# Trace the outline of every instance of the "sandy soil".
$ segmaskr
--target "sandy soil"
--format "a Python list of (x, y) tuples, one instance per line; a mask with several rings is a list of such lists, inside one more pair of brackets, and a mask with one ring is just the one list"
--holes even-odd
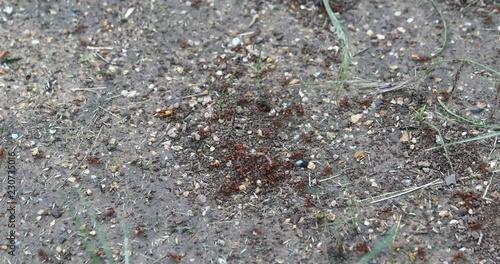
[[(499, 152), (497, 144), (500, 120), (499, 98), (500, 18), (499, 1), (438, 0), (434, 8), (432, 1), (329, 1), (347, 36), (353, 57), (345, 84), (338, 90), (339, 70), (344, 50), (321, 1), (231, 1), (227, 0), (161, 1), (0, 1), (0, 162), (2, 195), (0, 199), (1, 263), (14, 263), (354, 263), (499, 263)], [(484, 136), (480, 141), (441, 145)], [(432, 56), (446, 41), (441, 54)], [(445, 27), (436, 8), (442, 11)]]

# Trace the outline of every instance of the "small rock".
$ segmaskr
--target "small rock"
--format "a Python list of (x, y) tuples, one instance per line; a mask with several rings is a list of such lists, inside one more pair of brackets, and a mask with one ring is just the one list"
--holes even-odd
[(351, 116), (351, 121), (354, 125), (355, 124), (363, 117), (363, 115), (361, 112), (360, 114), (356, 114)]
[(454, 174), (452, 174), (448, 176), (445, 179), (445, 181), (448, 186), (455, 185), (456, 185), (456, 175)]
[(309, 163), (310, 162), (299, 160), (297, 162), (296, 160), (296, 165), (303, 168), (307, 168)]
[(428, 167), (432, 164), (429, 163), (431, 162), (421, 161), (416, 164), (420, 167)]
[(402, 180), (402, 184), (406, 187), (410, 186), (411, 184), (411, 180), (409, 179), (404, 179), (406, 180)]
[(400, 137), (400, 142), (407, 142), (411, 139), (410, 138), (409, 132), (405, 131), (402, 134), (401, 139)]
[(314, 170), (316, 166), (313, 162), (309, 162), (309, 164), (307, 166), (308, 169), (313, 170)]
[(235, 47), (239, 45), (240, 43), (241, 45), (241, 39), (237, 37), (235, 38), (233, 38), (231, 42), (232, 46)]
[(133, 90), (134, 91), (130, 91), (127, 96), (128, 97), (134, 97), (138, 94), (137, 91)]
[(19, 135), (15, 133), (11, 135), (11, 138), (15, 140), (18, 139)]
[(207, 200), (206, 196), (201, 194), (196, 197), (196, 201), (200, 204), (204, 204)]
[(455, 225), (459, 223), (459, 221), (455, 219), (452, 220), (448, 223), (451, 225)]
[(184, 72), (184, 68), (180, 66), (176, 67), (176, 72), (179, 74), (183, 74)]
[(11, 15), (12, 14), (14, 9), (12, 9), (14, 8), (10, 6), (6, 6), (2, 11), (8, 15)]
[(176, 134), (177, 129), (174, 127), (175, 128), (171, 128), (167, 133), (168, 136), (172, 138), (178, 137), (177, 136), (177, 132)]
[(62, 212), (58, 210), (53, 210), (55, 211), (51, 211), (53, 212), (51, 213), (54, 218), (56, 218), (56, 219), (61, 217), (62, 216)]
[(442, 218), (447, 217), (449, 216), (449, 212), (445, 210), (441, 211), (440, 211), (438, 215)]

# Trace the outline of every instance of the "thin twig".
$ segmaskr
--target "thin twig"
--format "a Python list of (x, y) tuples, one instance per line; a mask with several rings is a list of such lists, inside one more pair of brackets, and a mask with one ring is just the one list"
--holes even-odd
[(167, 257), (168, 255), (168, 253), (166, 254), (162, 257), (158, 259), (151, 263), (154, 264)]
[(404, 195), (417, 190), (427, 187), (432, 185), (441, 184), (444, 182), (439, 179), (434, 180), (434, 181), (427, 184), (409, 189), (410, 190), (403, 191), (397, 194), (384, 198), (370, 202), (372, 204), (387, 200), (400, 196)]
[(87, 158), (88, 156), (92, 151), (96, 145), (98, 141), (98, 139), (103, 129), (104, 125), (103, 124), (100, 128), (100, 129), (89, 151), (87, 152), (83, 158), (78, 164), (74, 170), (69, 174), (70, 176), (76, 172)]
[(105, 62), (106, 64), (110, 64), (106, 59), (96, 52), (93, 52), (93, 55), (98, 58)]
[(182, 99), (185, 99), (193, 97), (203, 96), (208, 95), (208, 90), (205, 90), (204, 92), (196, 94), (194, 94), (182, 97)]
[(112, 50), (115, 48), (111, 47), (99, 47), (87, 46), (87, 49), (92, 50)]
[(115, 114), (104, 108), (100, 106), (98, 106), (100, 109), (108, 113), (116, 118), (120, 119), (121, 121), (123, 118)]
[(480, 234), (477, 244), (477, 246), (480, 246), (482, 242), (483, 236), (484, 236), (482, 232), (480, 232)]
[(487, 194), (489, 190), (489, 188), (492, 182), (493, 178), (493, 176), (496, 174), (494, 173), (493, 173), (487, 186), (485, 189), (485, 191), (482, 197), (484, 199), (485, 199)]
[(341, 173), (324, 179), (318, 180), (318, 182), (322, 182), (330, 180), (335, 178), (341, 175)]

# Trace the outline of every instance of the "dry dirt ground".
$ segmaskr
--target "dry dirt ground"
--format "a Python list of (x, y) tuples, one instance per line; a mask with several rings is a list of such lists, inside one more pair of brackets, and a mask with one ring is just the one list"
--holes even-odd
[[(447, 0), (429, 1), (329, 1), (349, 40), (353, 57), (344, 86), (336, 90), (339, 68), (344, 50), (321, 1), (289, 0), (251, 1), (210, 0), (94, 1), (1, 1), (0, 6), (0, 112), (1, 154), (0, 263), (84, 263), (101, 262), (127, 263), (386, 263), (499, 263), (499, 150), (497, 141), (500, 121), (499, 99), (500, 5), (498, 1)], [(441, 145), (489, 134), (485, 139), (447, 146), (446, 153)], [(445, 49), (437, 56), (431, 57), (447, 39)], [(435, 8), (442, 10), (445, 26)]]

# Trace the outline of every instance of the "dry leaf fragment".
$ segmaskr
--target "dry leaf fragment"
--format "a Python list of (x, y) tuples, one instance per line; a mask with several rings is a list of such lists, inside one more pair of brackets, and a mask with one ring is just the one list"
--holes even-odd
[(361, 112), (360, 114), (356, 114), (351, 116), (351, 122), (355, 124), (362, 118), (363, 114)]
[(296, 84), (300, 83), (300, 80), (298, 79), (294, 79), (290, 81), (289, 84), (290, 85)]
[(400, 142), (409, 142), (410, 138), (410, 136), (409, 132), (405, 131), (402, 134), (401, 139), (400, 137)]
[(360, 162), (361, 161), (365, 158), (365, 155), (363, 151), (359, 151), (355, 153), (354, 156), (356, 160), (356, 161)]

